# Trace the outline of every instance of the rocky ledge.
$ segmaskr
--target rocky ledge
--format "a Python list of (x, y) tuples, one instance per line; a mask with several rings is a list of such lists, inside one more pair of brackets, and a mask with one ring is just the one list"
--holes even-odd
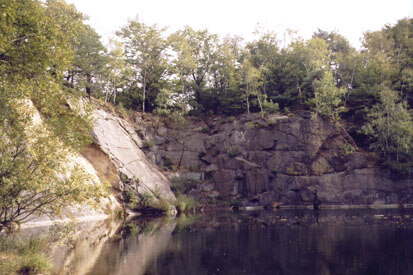
[(351, 138), (343, 129), (320, 117), (312, 117), (308, 112), (297, 116), (270, 115), (263, 118), (253, 114), (231, 117), (188, 118), (184, 123), (171, 120), (164, 120), (146, 115), (144, 120), (140, 115), (136, 117), (135, 130), (143, 140), (140, 146), (151, 161), (169, 174), (182, 179), (188, 178), (197, 183), (189, 193), (199, 200), (207, 201), (220, 199), (226, 201), (240, 200), (247, 204), (264, 205), (310, 205), (316, 202), (326, 205), (373, 205), (413, 203), (413, 180), (393, 181), (370, 160), (369, 154), (358, 149)]

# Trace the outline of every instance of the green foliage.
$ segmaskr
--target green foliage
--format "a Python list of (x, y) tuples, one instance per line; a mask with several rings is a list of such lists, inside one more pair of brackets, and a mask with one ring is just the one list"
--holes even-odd
[[(142, 105), (142, 112), (155, 109), (154, 103), (158, 95), (164, 86), (164, 80), (167, 74), (166, 50), (167, 44), (162, 35), (165, 29), (160, 29), (155, 25), (149, 26), (143, 23), (137, 18), (129, 21), (127, 25), (120, 30), (117, 34), (122, 40), (125, 50), (124, 55), (126, 59), (126, 63), (131, 67), (132, 73), (126, 93), (132, 94), (132, 98)], [(139, 83), (140, 87), (136, 84)]]
[(116, 106), (115, 110), (118, 115), (122, 118), (124, 119), (128, 119), (129, 116), (128, 115), (127, 111), (124, 106), (122, 102), (121, 102), (117, 105)]
[(246, 127), (250, 129), (259, 128), (263, 127), (258, 123), (255, 121), (251, 121), (246, 123)]
[(152, 192), (147, 191), (141, 194), (131, 191), (125, 191), (121, 194), (123, 194), (123, 199), (129, 209), (138, 210), (139, 210), (147, 208), (155, 208), (162, 209), (162, 203), (159, 205), (155, 205), (156, 199), (160, 199), (160, 195), (159, 192), (154, 194), (150, 193)]
[(272, 101), (270, 101), (264, 100), (262, 104), (263, 105), (263, 109), (268, 112), (271, 113), (275, 113), (279, 111), (279, 103), (275, 103)]
[(204, 126), (206, 127), (202, 127), (201, 132), (204, 133), (209, 133), (210, 129), (208, 126)]
[(98, 201), (105, 193), (104, 187), (92, 185), (91, 176), (78, 165), (74, 163), (72, 167), (67, 165), (74, 156), (61, 140), (60, 137), (37, 120), (39, 116), (36, 110), (29, 102), (21, 100), (7, 101), (0, 102), (0, 125), (1, 129), (0, 134), (0, 183), (2, 187), (0, 191), (0, 212), (1, 216), (0, 223), (4, 224), (11, 221), (23, 222), (34, 215), (42, 214), (55, 215), (65, 206), (87, 202), (93, 203)]
[(357, 148), (350, 144), (346, 143), (347, 144), (344, 144), (343, 148), (343, 152), (345, 156), (349, 156), (356, 152), (357, 150)]
[(134, 206), (138, 204), (139, 202), (138, 195), (137, 197), (136, 193), (129, 191), (124, 191), (123, 194), (123, 200), (128, 204), (134, 205)]
[(144, 208), (146, 208), (153, 207), (155, 196), (148, 192), (144, 192), (143, 194), (139, 194), (140, 202), (139, 200), (139, 205)]
[(340, 114), (346, 110), (342, 105), (342, 100), (345, 93), (345, 89), (341, 88), (337, 88), (334, 82), (333, 76), (330, 71), (325, 71), (322, 78), (323, 79), (314, 81), (315, 91), (315, 95), (313, 101), (314, 105), (315, 105), (314, 109), (317, 114), (336, 120), (338, 120)]
[(177, 76), (179, 80), (179, 88), (184, 96), (190, 94), (194, 94), (194, 98), (191, 103), (192, 107), (198, 111), (202, 110), (202, 97), (205, 90), (208, 75), (210, 74), (214, 61), (218, 40), (218, 36), (210, 33), (206, 30), (197, 31), (188, 26), (186, 26), (184, 30), (180, 30), (176, 32), (169, 37), (169, 42), (176, 54), (176, 58), (172, 61), (174, 72)]
[(235, 147), (233, 148), (228, 152), (228, 156), (231, 158), (235, 158), (236, 156), (240, 155), (240, 152), (238, 148)]
[(192, 210), (196, 208), (198, 204), (192, 197), (181, 194), (178, 194), (177, 197), (177, 202), (176, 207), (179, 213), (184, 213)]
[(0, 239), (0, 271), (4, 274), (37, 274), (48, 271), (51, 267), (51, 261), (46, 255), (49, 249), (47, 238), (43, 237), (31, 237), (26, 240), (19, 239), (2, 236)]
[(143, 142), (142, 147), (144, 149), (151, 149), (154, 145), (154, 141), (149, 139), (147, 139)]
[(172, 184), (171, 189), (176, 195), (181, 194), (186, 194), (193, 189), (197, 187), (198, 181), (193, 179), (189, 179), (183, 178), (175, 177), (171, 179)]
[(163, 167), (167, 168), (165, 169), (170, 169), (170, 171), (173, 167), (173, 163), (170, 158), (166, 157), (163, 158), (163, 164), (162, 162)]
[(384, 163), (391, 167), (403, 167), (402, 163), (406, 163), (412, 150), (413, 134), (413, 122), (410, 113), (408, 112), (405, 104), (399, 102), (399, 97), (397, 92), (388, 89), (384, 89), (380, 94), (380, 102), (373, 107), (368, 114), (368, 122), (362, 127), (362, 131), (371, 137), (371, 143), (370, 148), (378, 153), (385, 161)]
[(73, 83), (76, 83), (77, 89), (84, 89), (90, 98), (92, 91), (100, 89), (99, 83), (102, 79), (106, 72), (106, 65), (108, 61), (106, 57), (106, 49), (100, 41), (100, 37), (92, 27), (85, 25), (79, 35), (78, 42), (78, 46), (76, 49), (76, 55), (74, 63), (76, 68), (70, 72), (74, 75), (68, 75), (67, 79)]

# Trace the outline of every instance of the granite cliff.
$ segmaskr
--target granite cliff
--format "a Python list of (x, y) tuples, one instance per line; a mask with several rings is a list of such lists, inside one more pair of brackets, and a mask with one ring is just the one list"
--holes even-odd
[(145, 140), (141, 147), (152, 162), (163, 169), (168, 176), (177, 180), (191, 179), (196, 184), (189, 194), (202, 201), (209, 202), (218, 200), (229, 201), (240, 200), (246, 205), (312, 205), (316, 199), (323, 205), (376, 205), (413, 203), (413, 181), (409, 179), (398, 181), (394, 181), (388, 177), (387, 173), (379, 168), (368, 153), (360, 150), (342, 128), (320, 117), (312, 118), (308, 112), (293, 116), (271, 115), (262, 118), (255, 114), (230, 117), (188, 118), (184, 123), (145, 115), (136, 117), (135, 131)]

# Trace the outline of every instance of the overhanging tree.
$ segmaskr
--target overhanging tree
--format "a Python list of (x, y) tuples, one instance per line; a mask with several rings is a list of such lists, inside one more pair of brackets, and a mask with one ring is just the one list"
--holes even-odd
[(5, 225), (13, 221), (21, 222), (40, 214), (58, 214), (65, 206), (86, 202), (97, 202), (104, 192), (102, 188), (90, 184), (90, 176), (75, 165), (65, 165), (72, 160), (71, 153), (82, 147), (87, 141), (91, 124), (86, 115), (81, 115), (69, 107), (68, 98), (73, 96), (63, 91), (63, 74), (72, 68), (74, 57), (74, 50), (69, 36), (64, 36), (66, 25), (59, 24), (59, 18), (52, 11), (55, 5), (66, 4), (62, 1), (49, 1), (45, 5), (43, 1), (26, 0), (21, 1), (3, 1), (2, 6), (6, 12), (1, 13), (0, 27), (6, 35), (0, 35), (0, 223)]

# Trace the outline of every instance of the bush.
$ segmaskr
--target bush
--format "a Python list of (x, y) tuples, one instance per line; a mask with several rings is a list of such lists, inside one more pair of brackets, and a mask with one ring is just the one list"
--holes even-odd
[(187, 179), (176, 177), (175, 177), (171, 179), (172, 184), (171, 189), (176, 195), (181, 194), (186, 194), (191, 190), (197, 187), (197, 185), (198, 181), (193, 179)]
[(151, 140), (145, 140), (142, 145), (142, 149), (149, 149), (153, 147), (154, 146), (154, 142)]
[(166, 157), (164, 157), (163, 160), (163, 167), (164, 167), (170, 170), (172, 169), (173, 163), (170, 158)]
[(179, 213), (183, 213), (187, 211), (189, 211), (196, 208), (198, 204), (193, 197), (186, 196), (182, 194), (178, 194), (177, 199), (177, 203), (176, 207)]
[(154, 196), (148, 192), (146, 192), (144, 193), (139, 195), (140, 201), (139, 200), (139, 205), (145, 208), (150, 207), (154, 206), (153, 205), (154, 200)]
[(279, 111), (280, 107), (279, 109), (279, 104), (276, 102), (275, 104), (273, 101), (269, 101), (265, 100), (264, 102), (263, 100), (263, 108), (267, 111), (271, 113), (275, 113), (275, 112)]
[(239, 148), (232, 148), (234, 149), (230, 149), (232, 150), (228, 152), (228, 156), (231, 158), (235, 158), (236, 156), (240, 155), (240, 153), (238, 149)]
[(19, 263), (18, 272), (24, 274), (31, 274), (40, 273), (50, 269), (51, 265), (50, 261), (48, 257), (41, 253), (31, 253), (21, 257)]
[(128, 119), (128, 115), (127, 111), (122, 102), (121, 102), (116, 106), (115, 110), (118, 115), (122, 118), (124, 119)]

